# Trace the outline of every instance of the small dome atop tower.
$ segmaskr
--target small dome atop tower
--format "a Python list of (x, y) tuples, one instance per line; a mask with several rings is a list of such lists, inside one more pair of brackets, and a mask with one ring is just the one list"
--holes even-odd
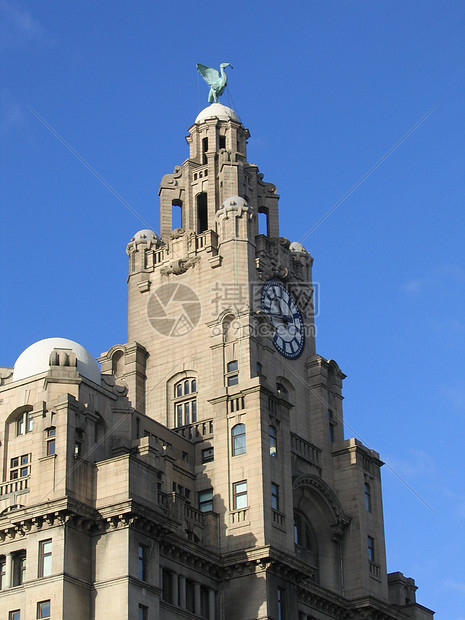
[(235, 112), (230, 108), (222, 104), (217, 102), (218, 103), (213, 103), (201, 111), (195, 120), (195, 124), (200, 124), (208, 119), (215, 118), (224, 121), (232, 120), (239, 123), (241, 122)]

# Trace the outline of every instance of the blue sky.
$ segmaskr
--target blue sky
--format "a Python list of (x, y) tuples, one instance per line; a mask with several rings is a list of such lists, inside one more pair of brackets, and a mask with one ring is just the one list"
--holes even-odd
[(297, 241), (430, 110), (430, 114), (303, 243), (315, 258), (314, 273), (320, 292), (317, 343), (319, 353), (338, 362), (345, 374), (345, 420), (388, 463), (383, 474), (388, 567), (417, 579), (419, 602), (436, 610), (438, 620), (465, 619), (465, 541), (464, 406), (465, 283), (464, 230), (464, 113), (465, 3), (458, 1), (348, 1), (196, 3), (49, 1), (41, 4), (0, 0), (1, 104), (1, 181), (2, 365), (12, 365), (24, 348), (43, 337), (64, 336), (80, 342), (96, 356), (126, 338), (126, 243), (143, 225), (30, 111), (39, 113), (157, 231), (159, 179), (188, 156), (184, 135), (206, 102), (207, 89), (195, 70), (195, 62), (215, 66), (228, 61), (234, 65), (222, 103), (233, 106), (251, 133), (248, 155), (280, 193), (281, 234)]

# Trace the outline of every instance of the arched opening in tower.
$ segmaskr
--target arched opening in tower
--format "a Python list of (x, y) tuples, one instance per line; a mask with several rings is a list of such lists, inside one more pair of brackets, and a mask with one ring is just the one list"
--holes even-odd
[(207, 192), (203, 192), (197, 195), (197, 233), (202, 233), (208, 229), (207, 201)]
[(174, 199), (172, 202), (172, 230), (178, 228), (182, 228), (182, 201), (178, 199)]

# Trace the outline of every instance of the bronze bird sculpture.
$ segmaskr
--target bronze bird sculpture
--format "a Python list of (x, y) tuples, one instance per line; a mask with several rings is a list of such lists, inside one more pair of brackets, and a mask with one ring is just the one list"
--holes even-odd
[(220, 66), (221, 75), (216, 69), (197, 63), (196, 68), (210, 87), (208, 98), (208, 103), (218, 102), (218, 97), (222, 95), (227, 85), (227, 76), (224, 70), (228, 65), (232, 67), (231, 63), (221, 63)]

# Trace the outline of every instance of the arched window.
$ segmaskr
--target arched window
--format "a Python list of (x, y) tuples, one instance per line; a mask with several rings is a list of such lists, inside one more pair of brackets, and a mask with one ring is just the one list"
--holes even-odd
[(27, 433), (32, 432), (33, 428), (32, 407), (28, 407), (18, 414), (16, 418), (16, 436), (24, 435)]
[(125, 371), (125, 367), (124, 352), (120, 350), (115, 352), (112, 358), (112, 372), (115, 377), (119, 377), (123, 375)]
[(197, 421), (197, 390), (196, 379), (191, 377), (192, 378), (185, 378), (174, 385), (174, 423), (175, 427), (180, 427), (188, 425)]
[(232, 440), (232, 456), (240, 455), (246, 452), (246, 429), (244, 424), (238, 424), (233, 427), (231, 432)]
[(318, 550), (316, 538), (312, 528), (310, 524), (304, 516), (298, 512), (294, 512), (294, 542), (297, 548), (301, 553), (304, 552), (307, 561), (316, 568), (318, 564)]
[(281, 383), (277, 383), (276, 385), (276, 389), (279, 396), (283, 398), (287, 399), (288, 393), (288, 391), (286, 387)]
[(269, 428), (269, 442), (270, 456), (275, 457), (277, 456), (277, 432), (275, 427), (271, 425)]

